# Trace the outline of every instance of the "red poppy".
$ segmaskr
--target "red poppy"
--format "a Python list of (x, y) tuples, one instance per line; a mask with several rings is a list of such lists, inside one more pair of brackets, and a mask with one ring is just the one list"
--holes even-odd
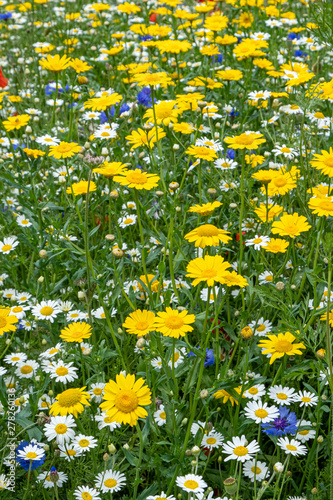
[(102, 223), (101, 219), (100, 219), (97, 217), (95, 217), (95, 221), (96, 225), (100, 227), (102, 225), (107, 224), (109, 219), (108, 218), (105, 214), (104, 223)]
[[(239, 243), (240, 239), (240, 235), (241, 234), (237, 233), (236, 238), (236, 239)], [(246, 233), (244, 230), (242, 233), (243, 237)], [(242, 243), (245, 244), (245, 242)]]
[(6, 79), (3, 75), (1, 68), (0, 69), (0, 87), (3, 88), (7, 87), (8, 83), (8, 79)]
[(149, 20), (150, 22), (155, 23), (156, 23), (157, 19), (157, 15), (154, 13), (150, 16)]

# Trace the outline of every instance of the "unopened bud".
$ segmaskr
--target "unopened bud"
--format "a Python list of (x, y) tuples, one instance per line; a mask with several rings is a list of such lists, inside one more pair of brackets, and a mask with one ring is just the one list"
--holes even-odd
[(47, 254), (46, 250), (42, 249), (41, 251), (40, 249), (39, 256), (43, 259), (47, 258)]
[(200, 454), (200, 448), (198, 446), (194, 446), (191, 450), (192, 455), (197, 456)]
[(206, 389), (203, 389), (200, 393), (200, 398), (203, 399), (207, 398), (209, 393), (208, 392)]
[(169, 189), (173, 191), (177, 190), (179, 187), (179, 183), (177, 182), (171, 182), (169, 185)]
[(109, 454), (107, 453), (106, 452), (103, 456), (103, 461), (107, 462), (109, 459)]
[(79, 291), (78, 294), (78, 299), (80, 300), (84, 300), (85, 298), (85, 292), (81, 291)]
[(116, 446), (115, 448), (114, 444), (111, 443), (108, 447), (109, 452), (112, 454), (116, 453)]
[(280, 291), (282, 291), (285, 287), (284, 283), (280, 281), (281, 282), (276, 283), (276, 289)]
[(105, 237), (105, 239), (109, 241), (113, 241), (115, 239), (115, 235), (111, 234), (107, 234)]
[(122, 258), (124, 255), (124, 251), (119, 248), (115, 248), (112, 250), (112, 254), (117, 258)]
[(319, 435), (317, 439), (317, 441), (319, 444), (323, 443), (324, 439), (325, 438), (321, 435)]

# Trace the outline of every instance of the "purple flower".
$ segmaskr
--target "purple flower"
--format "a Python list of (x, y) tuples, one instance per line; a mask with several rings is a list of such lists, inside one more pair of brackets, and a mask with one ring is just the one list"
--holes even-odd
[(262, 425), (263, 432), (269, 435), (276, 436), (280, 436), (288, 434), (292, 434), (292, 435), (296, 434), (297, 430), (297, 418), (295, 413), (290, 411), (286, 407), (280, 406), (279, 411), (279, 416), (272, 421), (268, 423)]

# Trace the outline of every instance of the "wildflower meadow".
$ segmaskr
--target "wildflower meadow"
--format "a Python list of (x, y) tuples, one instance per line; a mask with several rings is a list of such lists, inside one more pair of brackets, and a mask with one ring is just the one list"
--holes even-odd
[(92, 4), (84, 0), (0, 0), (0, 495), (5, 500), (333, 500), (333, 373), (332, 350), (333, 314), (333, 185), (333, 8), (332, 0), (102, 0)]

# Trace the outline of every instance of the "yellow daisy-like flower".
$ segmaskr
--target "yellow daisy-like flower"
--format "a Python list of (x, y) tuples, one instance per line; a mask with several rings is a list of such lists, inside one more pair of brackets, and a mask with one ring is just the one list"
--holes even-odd
[(320, 196), (322, 197), (314, 197), (309, 200), (308, 204), (313, 213), (319, 216), (329, 216), (333, 215), (333, 197), (326, 197)]
[(255, 209), (255, 211), (256, 215), (260, 218), (262, 222), (270, 222), (282, 212), (283, 212), (283, 207), (279, 205), (268, 204), (268, 206), (265, 205), (267, 204), (261, 203), (258, 208)]
[(50, 414), (56, 416), (60, 414), (61, 416), (72, 415), (76, 418), (78, 414), (84, 412), (84, 405), (90, 406), (88, 400), (91, 396), (84, 390), (86, 387), (81, 388), (75, 388), (69, 389), (61, 393), (56, 396), (56, 402), (51, 405), (50, 410)]
[(159, 125), (163, 124), (163, 125), (167, 126), (171, 123), (176, 122), (179, 114), (179, 110), (174, 108), (177, 101), (174, 100), (170, 101), (162, 101), (154, 106), (155, 109), (151, 108), (146, 111), (144, 118), (153, 123), (155, 123), (155, 116), (156, 118), (156, 123)]
[(195, 205), (189, 208), (188, 212), (196, 213), (203, 216), (208, 216), (212, 214), (215, 209), (223, 205), (222, 204), (222, 203), (218, 201), (217, 201), (206, 203), (202, 205)]
[(29, 121), (31, 117), (27, 114), (23, 114), (23, 115), (12, 116), (8, 117), (6, 121), (3, 122), (3, 126), (5, 127), (6, 131), (18, 130), (24, 126), (26, 126)]
[(127, 330), (127, 333), (136, 335), (139, 337), (146, 335), (150, 332), (155, 330), (154, 325), (155, 320), (155, 316), (154, 312), (145, 310), (136, 310), (131, 313), (126, 319), (122, 326)]
[(159, 72), (155, 73), (141, 73), (134, 76), (133, 79), (140, 86), (149, 86), (154, 87), (159, 85), (163, 88), (167, 88), (169, 84), (170, 85), (175, 85), (171, 78), (166, 72)]
[[(156, 279), (156, 276), (152, 274), (147, 274), (147, 276), (152, 293), (153, 292), (157, 292), (159, 287), (159, 281), (160, 280)], [(139, 278), (140, 281), (141, 281), (148, 287), (147, 281), (145, 275), (141, 275)], [(141, 292), (146, 291), (139, 281), (138, 283), (138, 287)]]
[(225, 70), (217, 71), (216, 76), (218, 76), (216, 77), (225, 81), (238, 81), (243, 78), (243, 74), (240, 70), (236, 70), (230, 69), (229, 70)]
[(55, 73), (57, 73), (61, 72), (67, 68), (71, 65), (71, 59), (66, 57), (65, 55), (61, 57), (57, 54), (53, 56), (49, 54), (46, 59), (42, 59), (38, 62), (43, 68)]
[(263, 134), (258, 133), (254, 132), (249, 133), (244, 133), (234, 137), (226, 137), (224, 140), (231, 148), (236, 149), (248, 149), (253, 150), (258, 149), (259, 145), (267, 141), (263, 138)]
[(273, 170), (259, 170), (251, 176), (260, 183), (266, 184), (270, 183), (273, 179), (279, 175), (277, 171)]
[(102, 175), (107, 178), (112, 178), (117, 175), (122, 175), (126, 169), (126, 165), (125, 165), (120, 162), (109, 162), (105, 161), (100, 167), (93, 169), (93, 173), (97, 173)]
[(67, 342), (77, 342), (81, 343), (86, 339), (90, 338), (92, 334), (92, 327), (88, 323), (82, 322), (73, 322), (65, 328), (61, 330), (60, 338)]
[(0, 336), (3, 336), (4, 333), (12, 332), (16, 331), (16, 326), (14, 326), (14, 323), (16, 323), (20, 320), (14, 315), (9, 315), (11, 311), (11, 307), (0, 307)]
[[(155, 128), (147, 131), (140, 129), (136, 131), (132, 131), (131, 135), (126, 136), (126, 140), (132, 144), (131, 150), (141, 146), (147, 146), (150, 150), (157, 141), (156, 136), (156, 132)], [(167, 134), (161, 128), (157, 128), (158, 140), (162, 139)]]
[(299, 343), (293, 344), (296, 337), (289, 332), (284, 333), (280, 333), (277, 335), (267, 335), (268, 340), (261, 340), (257, 347), (263, 348), (263, 354), (271, 354), (270, 361), (271, 365), (275, 360), (284, 356), (284, 355), (291, 356), (297, 354), (301, 355), (302, 351), (299, 349), (304, 349), (306, 348), (303, 343)]
[(93, 68), (93, 67), (88, 65), (86, 62), (81, 60), (81, 59), (76, 58), (71, 60), (70, 66), (75, 70), (77, 74), (88, 71), (89, 70)]
[(109, 95), (108, 93), (103, 93), (101, 97), (98, 97), (90, 99), (84, 103), (84, 108), (86, 109), (90, 109), (94, 111), (104, 111), (108, 108), (114, 105), (119, 104), (122, 99), (121, 95), (117, 93), (113, 93)]
[(32, 149), (26, 148), (22, 150), (28, 155), (26, 156), (28, 156), (32, 158), (37, 159), (37, 158), (45, 155), (46, 153), (38, 149)]
[(295, 188), (297, 184), (296, 179), (291, 173), (287, 172), (286, 173), (275, 176), (273, 178), (269, 183), (267, 187), (268, 196), (270, 197), (278, 194), (283, 196), (291, 190)]
[(174, 310), (170, 307), (167, 307), (165, 312), (158, 312), (157, 315), (154, 326), (157, 331), (163, 334), (163, 336), (175, 338), (184, 337), (186, 333), (193, 331), (193, 327), (189, 324), (194, 323), (195, 319), (195, 314), (188, 314), (188, 310), (184, 310), (180, 312), (178, 310)]
[(189, 262), (186, 269), (188, 273), (185, 277), (194, 278), (192, 285), (195, 286), (201, 282), (206, 282), (208, 287), (212, 287), (216, 282), (223, 284), (225, 281), (225, 277), (228, 269), (232, 266), (219, 255), (212, 256), (206, 255), (204, 258), (200, 257), (193, 260)]
[(74, 142), (69, 143), (67, 142), (61, 141), (59, 145), (54, 146), (50, 146), (50, 148), (48, 156), (53, 156), (55, 159), (68, 158), (73, 156), (81, 151), (81, 146)]
[(135, 382), (135, 375), (128, 374), (126, 377), (122, 374), (116, 376), (116, 382), (111, 380), (105, 385), (103, 398), (105, 401), (99, 405), (101, 410), (106, 412), (106, 415), (110, 417), (112, 422), (123, 423), (135, 426), (139, 418), (145, 418), (148, 414), (144, 406), (151, 405), (151, 392), (148, 386), (144, 385), (145, 381), (141, 377)]
[(121, 175), (114, 176), (114, 180), (122, 185), (130, 188), (150, 190), (156, 187), (160, 178), (157, 174), (149, 174), (139, 169), (132, 170), (126, 171)]
[(208, 148), (204, 146), (198, 146), (192, 145), (187, 149), (185, 153), (189, 155), (199, 159), (203, 159), (209, 161), (214, 161), (217, 157), (216, 151), (213, 149)]
[(233, 272), (226, 271), (223, 280), (222, 284), (224, 284), (229, 287), (236, 286), (243, 288), (249, 285), (246, 279), (237, 273), (238, 272), (232, 271)]
[[(213, 394), (213, 397), (216, 399), (222, 399), (222, 401), (225, 405), (229, 400), (231, 403), (233, 407), (235, 403), (237, 405), (239, 404), (237, 400), (225, 390), (223, 389), (222, 389)], [(239, 394), (241, 393), (241, 389), (242, 388), (238, 387), (233, 389)]]
[(229, 235), (230, 233), (211, 224), (204, 224), (185, 235), (185, 239), (186, 239), (190, 242), (195, 242), (195, 247), (205, 248), (207, 246), (219, 246), (220, 242), (226, 243), (232, 239)]
[(97, 188), (96, 184), (92, 181), (88, 182), (89, 181), (79, 181), (78, 183), (74, 183), (66, 189), (66, 193), (70, 194), (74, 194), (76, 196), (84, 194), (87, 194), (88, 190), (88, 184), (89, 186), (89, 192), (95, 192)]
[(329, 152), (324, 150), (321, 150), (322, 155), (316, 154), (314, 155), (315, 159), (315, 160), (311, 161), (311, 166), (317, 169), (322, 171), (322, 173), (329, 176), (330, 178), (333, 177), (333, 148), (330, 147)]
[[(332, 309), (329, 313), (329, 318), (328, 318), (330, 326), (333, 327), (333, 311)], [(327, 312), (325, 312), (322, 316), (321, 314), (320, 320), (322, 321), (326, 321), (327, 319)]]
[(264, 248), (265, 251), (270, 252), (275, 254), (278, 253), (284, 253), (286, 252), (289, 245), (289, 242), (283, 239), (275, 238), (271, 238), (271, 239)]
[(272, 233), (281, 236), (289, 236), (293, 238), (300, 235), (303, 232), (307, 231), (312, 227), (308, 223), (306, 217), (300, 216), (296, 213), (290, 214), (284, 213), (279, 221), (274, 221), (272, 227)]

